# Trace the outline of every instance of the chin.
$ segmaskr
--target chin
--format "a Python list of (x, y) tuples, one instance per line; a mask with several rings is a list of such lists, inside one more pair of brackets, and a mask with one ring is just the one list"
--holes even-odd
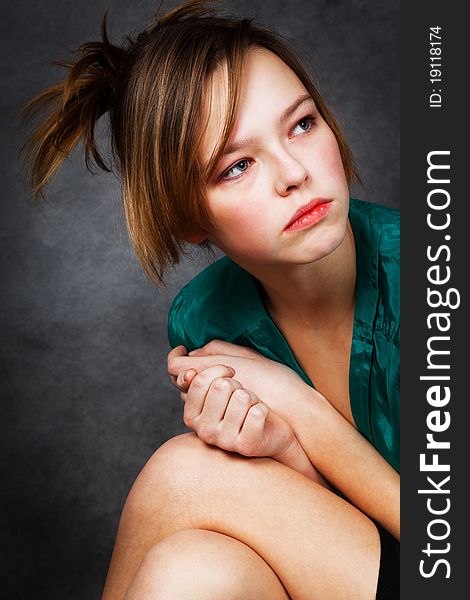
[(341, 245), (344, 240), (346, 235), (347, 227), (338, 228), (337, 226), (328, 231), (322, 232), (324, 235), (319, 235), (312, 239), (312, 242), (309, 248), (306, 248), (306, 258), (305, 262), (307, 263), (316, 261), (326, 257), (332, 253)]

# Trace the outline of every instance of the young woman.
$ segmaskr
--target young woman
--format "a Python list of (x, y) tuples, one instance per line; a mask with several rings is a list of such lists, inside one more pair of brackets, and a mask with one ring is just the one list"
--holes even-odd
[(101, 41), (83, 45), (67, 79), (32, 100), (26, 110), (52, 106), (52, 112), (32, 135), (25, 149), (31, 155), (33, 191), (40, 193), (71, 149), (84, 138), (86, 154), (107, 170), (93, 140), (95, 121), (109, 110), (114, 153), (122, 176), (129, 231), (139, 259), (151, 277), (161, 283), (166, 267), (177, 262), (184, 243), (214, 244), (227, 255), (190, 282), (177, 296), (169, 315), (169, 372), (185, 403), (184, 422), (195, 432), (172, 439), (159, 448), (140, 474), (125, 504), (103, 598), (245, 598), (287, 599), (397, 597), (397, 541), (399, 537), (398, 414), (398, 215), (394, 210), (349, 199), (349, 185), (357, 178), (348, 146), (319, 93), (283, 40), (249, 21), (214, 17), (207, 2), (191, 1), (160, 18), (122, 48), (109, 43), (104, 20)]

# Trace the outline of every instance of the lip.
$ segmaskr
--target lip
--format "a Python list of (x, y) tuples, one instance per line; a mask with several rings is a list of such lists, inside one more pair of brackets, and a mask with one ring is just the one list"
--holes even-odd
[(294, 231), (308, 228), (313, 225), (326, 216), (326, 214), (330, 211), (332, 199), (317, 198), (298, 209), (294, 214), (284, 229), (285, 232)]

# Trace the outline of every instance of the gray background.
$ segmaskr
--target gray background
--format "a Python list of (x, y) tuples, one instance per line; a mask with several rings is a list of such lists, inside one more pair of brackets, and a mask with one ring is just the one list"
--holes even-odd
[[(166, 375), (166, 313), (177, 290), (206, 263), (204, 257), (187, 258), (168, 278), (167, 290), (159, 290), (145, 279), (130, 249), (122, 216), (119, 183), (105, 173), (93, 177), (86, 171), (81, 153), (76, 151), (55, 179), (46, 204), (33, 206), (16, 157), (26, 131), (11, 122), (20, 105), (62, 74), (47, 62), (86, 41), (98, 38), (100, 21), (107, 4), (104, 0), (73, 0), (51, 1), (3, 0), (0, 28), (2, 89), (0, 100), (2, 208), (1, 213), (1, 422), (0, 463), (2, 598), (92, 599), (100, 595), (123, 502), (136, 475), (153, 451), (168, 438), (183, 431), (180, 402)], [(254, 16), (292, 38), (300, 52), (311, 54), (320, 75), (321, 88), (344, 127), (367, 189), (355, 191), (357, 196), (393, 206), (399, 205), (399, 6), (397, 1), (279, 0), (269, 2), (238, 0), (224, 3), (237, 14)], [(108, 22), (113, 41), (118, 41), (124, 33), (144, 28), (157, 2), (114, 0)]]

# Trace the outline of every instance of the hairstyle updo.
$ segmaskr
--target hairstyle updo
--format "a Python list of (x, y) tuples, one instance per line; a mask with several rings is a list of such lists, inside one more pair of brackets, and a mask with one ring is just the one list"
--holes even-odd
[[(245, 54), (251, 47), (258, 46), (273, 52), (291, 68), (311, 95), (320, 113), (336, 137), (347, 179), (350, 184), (358, 180), (351, 152), (337, 123), (312, 81), (283, 38), (248, 19), (219, 16), (215, 13), (214, 2), (203, 0), (189, 0), (163, 15), (158, 12), (149, 27), (134, 37), (126, 35), (119, 46), (109, 42), (105, 13), (101, 26), (101, 41), (84, 43), (74, 52), (75, 62), (53, 61), (68, 70), (68, 77), (41, 92), (23, 107), (23, 116), (29, 118), (45, 111), (49, 111), (27, 140), (21, 151), (29, 168), (29, 179), (34, 197), (44, 197), (46, 188), (63, 161), (79, 142), (83, 142), (86, 166), (92, 172), (92, 162), (105, 171), (112, 171), (121, 177), (126, 218), (130, 237), (138, 259), (151, 279), (161, 285), (166, 269), (177, 264), (184, 249), (185, 241), (196, 235), (211, 219), (205, 200), (205, 187), (226, 145), (235, 122)], [(199, 160), (199, 149), (207, 117), (204, 112), (211, 77), (220, 65), (226, 66), (228, 75), (228, 105), (223, 134), (207, 166), (203, 168)], [(112, 164), (106, 164), (98, 149), (95, 136), (96, 121), (106, 112), (109, 116), (111, 138)]]

